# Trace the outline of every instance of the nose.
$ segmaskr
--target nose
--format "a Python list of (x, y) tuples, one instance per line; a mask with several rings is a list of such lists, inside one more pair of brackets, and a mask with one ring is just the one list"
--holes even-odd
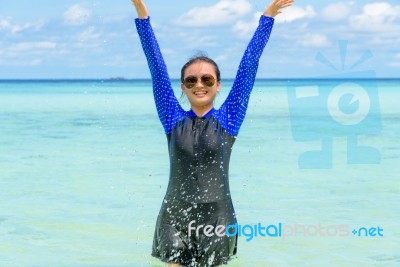
[(204, 85), (201, 78), (198, 78), (196, 83), (195, 86), (196, 88), (200, 88), (204, 87)]

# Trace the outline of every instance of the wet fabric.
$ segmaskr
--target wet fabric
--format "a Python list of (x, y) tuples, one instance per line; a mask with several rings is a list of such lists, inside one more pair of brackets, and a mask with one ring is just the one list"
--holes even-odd
[[(227, 262), (230, 256), (236, 254), (237, 240), (237, 236), (230, 237), (226, 235), (221, 236), (216, 233), (217, 226), (223, 226), (223, 230), (229, 225), (237, 223), (232, 204), (230, 200), (221, 201), (209, 203), (189, 203), (179, 200), (175, 200), (166, 198), (164, 201), (158, 217), (154, 238), (152, 255), (160, 258), (164, 261), (178, 263), (184, 266), (216, 266)], [(206, 235), (204, 232), (206, 225), (212, 226), (212, 231)]]

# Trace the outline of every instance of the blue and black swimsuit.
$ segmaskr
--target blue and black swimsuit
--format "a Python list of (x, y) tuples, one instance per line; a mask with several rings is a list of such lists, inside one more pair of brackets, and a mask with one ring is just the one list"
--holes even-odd
[(198, 117), (192, 110), (184, 111), (174, 94), (168, 72), (150, 22), (150, 18), (135, 20), (137, 29), (149, 66), (153, 83), (153, 90), (157, 111), (167, 137), (170, 161), (170, 174), (168, 188), (157, 221), (154, 238), (152, 255), (165, 262), (178, 263), (185, 266), (215, 266), (226, 262), (231, 256), (236, 254), (237, 236), (214, 236), (205, 235), (202, 228), (197, 232), (188, 233), (188, 224), (193, 221), (192, 227), (196, 228), (201, 225), (226, 226), (237, 223), (229, 188), (229, 164), (232, 147), (246, 113), (250, 95), (254, 82), (258, 66), (259, 59), (268, 40), (274, 23), (274, 19), (266, 16), (261, 16), (258, 27), (247, 48), (242, 59), (232, 88), (227, 98), (219, 109), (212, 109), (202, 117)]

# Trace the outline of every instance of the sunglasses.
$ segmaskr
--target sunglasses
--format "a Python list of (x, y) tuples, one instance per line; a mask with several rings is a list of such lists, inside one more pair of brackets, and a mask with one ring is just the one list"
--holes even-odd
[[(207, 74), (205, 75), (204, 75), (200, 78), (201, 82), (204, 86), (211, 87), (215, 84), (216, 80), (212, 75)], [(197, 83), (198, 81), (198, 77), (194, 76), (189, 76), (185, 78), (183, 82), (184, 86), (188, 89), (192, 89)]]

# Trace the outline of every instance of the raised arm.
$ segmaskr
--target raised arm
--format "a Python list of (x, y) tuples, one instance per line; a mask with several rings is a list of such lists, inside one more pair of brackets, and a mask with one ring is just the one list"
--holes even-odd
[(226, 123), (226, 128), (230, 134), (237, 135), (246, 113), (250, 96), (254, 83), (260, 58), (265, 47), (269, 39), (273, 26), (275, 16), (281, 13), (280, 9), (290, 6), (295, 1), (291, 0), (273, 0), (264, 11), (260, 19), (259, 24), (251, 40), (247, 47), (240, 63), (236, 77), (231, 90), (227, 98), (221, 106), (220, 108), (221, 116), (225, 117), (221, 119)]
[(135, 6), (137, 12), (138, 18), (143, 19), (149, 18), (148, 17), (148, 12), (146, 7), (143, 1), (141, 0), (131, 0), (133, 5)]
[(157, 41), (150, 23), (150, 18), (148, 14), (146, 6), (142, 0), (131, 0), (136, 9), (138, 17), (135, 21), (137, 29), (150, 71), (153, 85), (153, 93), (159, 118), (164, 128), (165, 133), (168, 134), (177, 121), (178, 121), (183, 117), (185, 113), (178, 101), (174, 93), (168, 73), (167, 68), (162, 55)]

